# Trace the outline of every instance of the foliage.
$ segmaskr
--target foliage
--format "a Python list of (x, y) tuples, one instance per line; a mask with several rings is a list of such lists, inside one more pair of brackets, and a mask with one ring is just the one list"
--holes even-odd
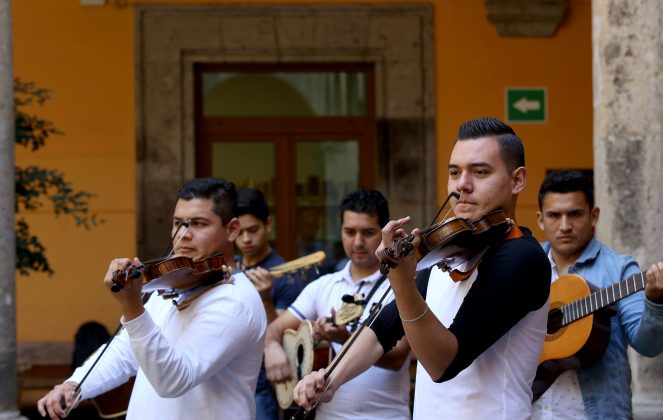
[[(63, 214), (73, 217), (77, 225), (89, 228), (101, 222), (89, 211), (89, 199), (95, 195), (81, 190), (74, 190), (70, 182), (65, 179), (63, 173), (56, 170), (30, 166), (22, 168), (17, 166), (15, 170), (16, 213), (27, 211), (34, 211), (43, 207), (47, 202), (56, 216)], [(15, 141), (17, 145), (27, 148), (34, 152), (44, 146), (49, 137), (63, 134), (52, 122), (24, 112), (25, 107), (36, 105), (42, 106), (50, 97), (50, 91), (35, 86), (33, 82), (23, 82), (16, 78), (14, 82), (15, 106)], [(16, 217), (16, 268), (21, 275), (28, 275), (30, 271), (54, 273), (46, 256), (46, 250), (38, 238), (31, 233), (30, 228), (25, 219)]]

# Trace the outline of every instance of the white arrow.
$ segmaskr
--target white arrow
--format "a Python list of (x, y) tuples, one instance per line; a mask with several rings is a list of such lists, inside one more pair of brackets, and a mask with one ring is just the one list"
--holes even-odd
[(541, 109), (541, 101), (535, 100), (529, 101), (525, 96), (514, 103), (514, 108), (525, 114), (529, 111), (537, 111)]

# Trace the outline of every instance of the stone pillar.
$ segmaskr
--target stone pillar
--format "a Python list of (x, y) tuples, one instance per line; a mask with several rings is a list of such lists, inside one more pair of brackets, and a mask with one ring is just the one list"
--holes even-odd
[(15, 272), (14, 191), (14, 115), (13, 92), (12, 47), (12, 25), (11, 0), (0, 0), (0, 332), (0, 382), (0, 420), (21, 418), (17, 406), (18, 399), (17, 378), (15, 287)]
[[(663, 258), (663, 218), (663, 143), (663, 39), (660, 35), (663, 18), (663, 3), (658, 0), (594, 0), (592, 4), (593, 23), (594, 135), (594, 153), (596, 200), (601, 209), (601, 219), (599, 223), (599, 239), (610, 244), (619, 251), (634, 255), (643, 269)], [(663, 355), (649, 360), (632, 352), (631, 356), (634, 415), (636, 419), (663, 419), (663, 401), (660, 397), (663, 386)]]

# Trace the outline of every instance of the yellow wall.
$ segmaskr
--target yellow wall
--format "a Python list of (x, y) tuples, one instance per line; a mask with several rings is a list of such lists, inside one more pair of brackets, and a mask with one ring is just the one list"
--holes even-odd
[[(76, 187), (97, 193), (91, 207), (106, 223), (89, 231), (77, 228), (65, 216), (56, 221), (46, 210), (27, 217), (34, 231), (48, 248), (48, 255), (56, 273), (53, 277), (35, 275), (17, 278), (18, 341), (47, 341), (70, 340), (79, 324), (91, 319), (100, 320), (113, 330), (118, 320), (118, 312), (112, 298), (103, 289), (101, 281), (111, 257), (134, 256), (136, 225), (134, 8), (113, 6), (135, 1), (109, 0), (106, 7), (81, 7), (79, 0), (21, 0), (14, 3), (14, 67), (16, 76), (52, 90), (54, 98), (38, 113), (55, 122), (66, 136), (53, 139), (45, 149), (36, 153), (17, 150), (17, 160), (20, 165), (35, 164), (62, 170)], [(435, 8), (437, 129), (439, 150), (439, 197), (446, 196), (446, 166), (458, 125), (467, 119), (490, 115), (504, 118), (504, 88), (508, 86), (546, 86), (548, 90), (549, 122), (542, 125), (513, 125), (524, 141), (529, 171), (529, 186), (519, 203), (518, 222), (534, 227), (537, 190), (547, 167), (592, 167), (591, 51), (590, 0), (570, 0), (566, 19), (555, 37), (533, 39), (499, 38), (487, 19), (483, 0), (433, 0)], [(194, 3), (181, 0), (154, 0), (140, 3)], [(362, 3), (404, 3), (396, 0), (363, 0)], [(278, 3), (316, 3), (310, 0), (291, 0)], [(196, 1), (195, 3), (234, 3), (230, 1)], [(268, 2), (264, 0), (243, 0), (243, 4)], [(350, 0), (337, 0), (336, 3), (356, 3)]]

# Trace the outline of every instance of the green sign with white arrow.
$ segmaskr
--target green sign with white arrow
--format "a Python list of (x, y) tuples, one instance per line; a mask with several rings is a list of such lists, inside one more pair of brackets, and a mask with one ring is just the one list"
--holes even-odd
[(545, 87), (534, 87), (532, 88), (506, 88), (506, 121), (511, 122), (536, 123), (543, 123), (547, 122), (547, 91)]

